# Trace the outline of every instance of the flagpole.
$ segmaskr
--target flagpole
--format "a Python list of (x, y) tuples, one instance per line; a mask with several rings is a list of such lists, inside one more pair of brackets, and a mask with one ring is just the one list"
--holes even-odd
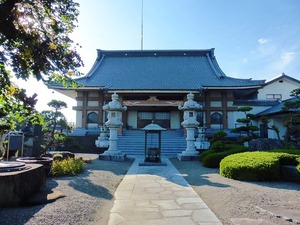
[(141, 23), (141, 50), (143, 50), (143, 0), (142, 1), (142, 8)]

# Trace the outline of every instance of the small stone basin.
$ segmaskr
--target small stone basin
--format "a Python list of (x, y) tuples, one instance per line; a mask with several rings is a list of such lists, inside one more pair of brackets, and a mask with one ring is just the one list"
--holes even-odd
[(27, 164), (42, 164), (44, 167), (45, 173), (48, 175), (50, 173), (52, 166), (53, 158), (49, 157), (20, 157), (22, 158), (17, 158), (16, 161), (19, 162)]
[(18, 171), (27, 169), (29, 168), (25, 166), (25, 163), (19, 162), (0, 162), (0, 172), (7, 172)]

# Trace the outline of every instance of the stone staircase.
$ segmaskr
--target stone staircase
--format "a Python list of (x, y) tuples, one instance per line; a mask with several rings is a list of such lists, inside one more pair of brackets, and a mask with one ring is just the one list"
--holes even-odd
[[(121, 150), (124, 154), (129, 155), (145, 155), (144, 147), (145, 149), (145, 131), (141, 130), (124, 130), (122, 135), (118, 135), (118, 150)], [(180, 153), (186, 149), (186, 138), (183, 134), (183, 130), (168, 130), (166, 131), (161, 131), (161, 147), (162, 155), (167, 156), (175, 156)], [(152, 134), (148, 134), (148, 147), (152, 147), (150, 142), (155, 143), (153, 147), (156, 147), (158, 136), (159, 135), (155, 134), (151, 137)]]

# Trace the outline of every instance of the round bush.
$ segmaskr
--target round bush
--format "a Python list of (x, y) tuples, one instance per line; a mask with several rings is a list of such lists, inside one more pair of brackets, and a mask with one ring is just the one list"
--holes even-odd
[(225, 177), (238, 180), (249, 181), (267, 181), (280, 180), (281, 178), (280, 166), (289, 162), (295, 162), (297, 157), (296, 155), (292, 155), (285, 153), (259, 152), (246, 152), (228, 156), (223, 159), (220, 164), (220, 174)]

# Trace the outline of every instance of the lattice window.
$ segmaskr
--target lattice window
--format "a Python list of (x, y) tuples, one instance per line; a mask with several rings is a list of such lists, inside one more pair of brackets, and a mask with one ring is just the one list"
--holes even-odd
[(170, 113), (168, 112), (159, 112), (155, 113), (155, 119), (160, 120), (169, 120), (170, 118)]
[(152, 120), (153, 118), (153, 113), (151, 112), (139, 112), (138, 114), (138, 118), (144, 120)]

